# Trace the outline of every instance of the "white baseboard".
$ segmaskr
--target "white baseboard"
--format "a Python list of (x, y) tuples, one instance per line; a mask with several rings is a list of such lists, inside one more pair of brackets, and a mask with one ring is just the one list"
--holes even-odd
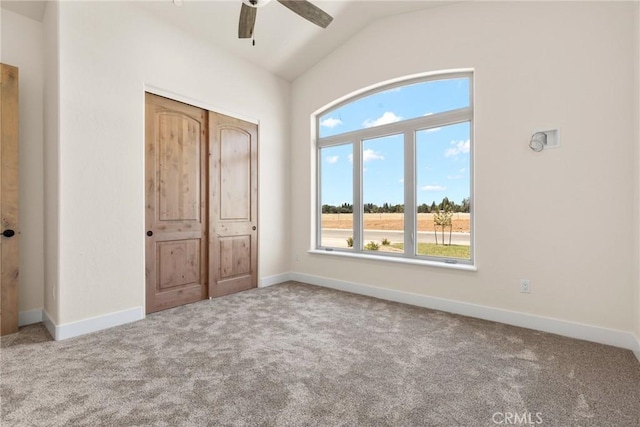
[(106, 329), (128, 323), (143, 319), (144, 315), (143, 307), (135, 307), (135, 308), (107, 314), (60, 325), (56, 325), (52, 320), (48, 313), (44, 310), (44, 323), (52, 337), (56, 340), (62, 340)]
[(51, 336), (55, 341), (56, 329), (55, 322), (54, 322), (49, 314), (45, 309), (42, 310), (43, 319), (43, 323), (46, 328)]
[(635, 352), (637, 357), (640, 352), (640, 344), (633, 333), (572, 322), (473, 304), (378, 287), (294, 272), (290, 276), (292, 280), (392, 301), (448, 312), (551, 333), (578, 339), (629, 349)]
[(41, 322), (43, 321), (43, 309), (33, 309), (31, 310), (23, 311), (19, 312), (19, 317), (18, 322), (20, 327)]
[(262, 278), (259, 283), (258, 287), (266, 287), (281, 283), (292, 280), (291, 277), (291, 273), (284, 273), (275, 275)]
[[(640, 338), (636, 337), (633, 333), (566, 321), (451, 300), (406, 292), (300, 273), (292, 272), (265, 277), (260, 280), (259, 287), (266, 287), (292, 280), (300, 282), (397, 302), (448, 312), (551, 333), (632, 350), (640, 363)], [(60, 325), (55, 324), (46, 310), (32, 310), (20, 313), (20, 326), (42, 321), (54, 340), (61, 340), (144, 319), (144, 307), (136, 307), (131, 309)]]

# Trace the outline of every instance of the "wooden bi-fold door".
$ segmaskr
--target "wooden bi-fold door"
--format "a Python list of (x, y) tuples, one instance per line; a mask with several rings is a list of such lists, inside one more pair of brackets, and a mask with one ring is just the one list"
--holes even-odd
[(257, 125), (235, 119), (155, 95), (146, 94), (146, 312), (148, 313), (242, 290), (257, 286)]

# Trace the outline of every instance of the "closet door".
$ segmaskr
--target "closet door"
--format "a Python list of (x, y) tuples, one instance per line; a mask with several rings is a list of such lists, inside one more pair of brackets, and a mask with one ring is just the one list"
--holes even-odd
[(208, 160), (207, 145), (207, 111), (151, 94), (146, 94), (146, 167), (146, 312), (149, 313), (205, 299), (208, 295), (207, 272), (207, 164)]
[(0, 222), (0, 335), (10, 334), (18, 331), (18, 186), (18, 68), (0, 63)]
[(216, 113), (209, 112), (209, 127), (211, 160), (210, 167), (210, 269), (210, 296), (221, 296), (257, 287), (257, 208), (258, 186), (257, 125)]

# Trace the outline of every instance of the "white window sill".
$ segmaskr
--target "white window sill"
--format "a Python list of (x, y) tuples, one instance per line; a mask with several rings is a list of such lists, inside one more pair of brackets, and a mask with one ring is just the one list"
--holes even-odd
[(468, 271), (477, 271), (477, 267), (475, 265), (455, 263), (449, 263), (442, 261), (435, 261), (420, 259), (413, 259), (401, 257), (370, 255), (359, 253), (351, 253), (343, 251), (317, 249), (313, 249), (308, 251), (309, 254), (325, 255), (359, 259), (398, 263), (450, 269)]

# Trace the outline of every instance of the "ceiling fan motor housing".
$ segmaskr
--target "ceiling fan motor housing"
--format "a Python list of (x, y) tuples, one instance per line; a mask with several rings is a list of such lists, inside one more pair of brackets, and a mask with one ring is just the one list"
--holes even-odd
[(243, 3), (247, 4), (247, 5), (252, 7), (257, 8), (261, 7), (269, 3), (272, 0), (243, 0)]
[[(333, 19), (331, 16), (307, 0), (277, 0), (279, 3), (308, 21), (321, 27), (326, 28), (330, 24)], [(252, 37), (258, 8), (267, 4), (272, 0), (243, 0), (240, 15), (238, 30), (238, 37), (242, 39)]]

